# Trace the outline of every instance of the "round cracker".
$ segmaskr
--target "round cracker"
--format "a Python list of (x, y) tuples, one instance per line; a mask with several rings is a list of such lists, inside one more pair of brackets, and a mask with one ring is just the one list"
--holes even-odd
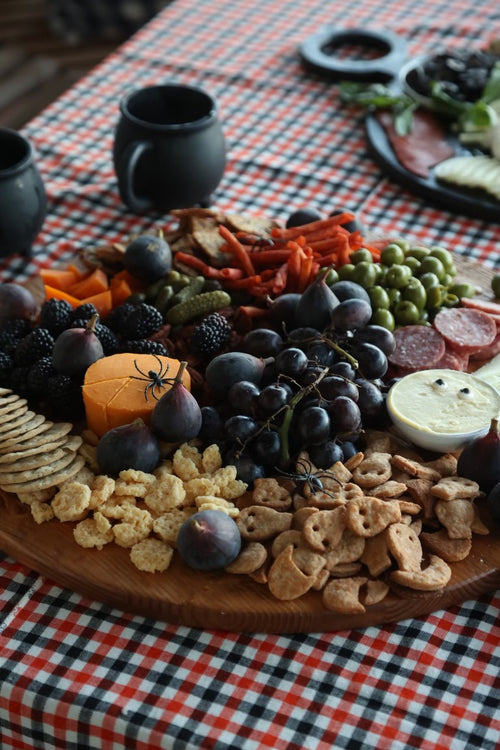
[(64, 468), (74, 459), (75, 451), (64, 451), (62, 457), (55, 461), (49, 460), (40, 465), (32, 469), (23, 470), (19, 472), (15, 471), (5, 472), (0, 476), (0, 488), (8, 488), (8, 485), (29, 482), (47, 476)]
[(13, 390), (1, 387), (0, 388), (0, 396), (7, 396), (13, 394)]
[(27, 403), (26, 399), (22, 398), (16, 394), (12, 394), (4, 397), (0, 397), (0, 413), (2, 413), (16, 407)]
[(0, 420), (3, 422), (4, 419), (10, 420), (26, 412), (29, 408), (26, 400), (21, 400), (7, 405), (3, 408), (0, 408)]
[(8, 432), (0, 433), (0, 447), (12, 440), (17, 441), (25, 439), (25, 435), (36, 429), (45, 422), (45, 418), (43, 415), (32, 412), (28, 412), (28, 420), (17, 426), (11, 428)]
[(26, 457), (18, 458), (10, 463), (0, 464), (0, 485), (4, 477), (16, 474), (18, 475), (27, 470), (31, 470), (39, 468), (47, 464), (57, 461), (65, 456), (67, 452), (60, 446), (52, 450), (44, 450), (43, 452), (32, 455)]
[(2, 440), (4, 436), (8, 435), (16, 430), (20, 430), (22, 432), (25, 424), (32, 421), (36, 415), (36, 413), (29, 410), (21, 410), (21, 412), (14, 417), (1, 421), (0, 426), (0, 440)]
[[(19, 448), (30, 443), (31, 439), (47, 432), (54, 423), (46, 420), (43, 416), (40, 421), (38, 419), (34, 425), (26, 426), (26, 431), (19, 436), (6, 438), (0, 441), (0, 451), (5, 452), (14, 448)], [(47, 436), (43, 435), (43, 440), (45, 440)]]
[[(80, 436), (69, 436), (65, 434), (51, 440), (47, 437), (47, 442), (43, 440), (38, 441), (38, 444), (23, 449), (11, 451), (0, 456), (0, 473), (2, 470), (2, 465), (14, 464), (17, 460), (21, 460), (30, 456), (34, 456), (38, 454), (55, 450), (59, 448), (63, 448), (76, 451), (81, 445), (83, 441)], [(48, 432), (39, 437), (44, 437)]]
[(85, 459), (77, 454), (74, 454), (74, 459), (72, 463), (60, 471), (36, 480), (26, 482), (14, 485), (10, 485), (6, 491), (13, 493), (19, 492), (24, 493), (31, 490), (41, 490), (57, 486), (78, 473), (85, 463)]

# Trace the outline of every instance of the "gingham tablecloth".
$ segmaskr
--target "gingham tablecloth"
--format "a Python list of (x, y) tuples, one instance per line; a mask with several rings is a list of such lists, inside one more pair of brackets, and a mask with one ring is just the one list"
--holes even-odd
[[(285, 750), (346, 748), (494, 750), (500, 739), (499, 597), (496, 593), (423, 618), (351, 632), (278, 635), (212, 632), (173, 626), (108, 608), (54, 585), (0, 552), (0, 750), (106, 748), (189, 750)], [(108, 242), (170, 219), (166, 216), (134, 217), (119, 202), (110, 153), (120, 97), (133, 87), (173, 80), (201, 85), (216, 96), (228, 145), (228, 167), (214, 201), (221, 209), (285, 218), (292, 210), (307, 204), (328, 212), (336, 205), (349, 206), (374, 230), (439, 244), (494, 267), (500, 263), (500, 223), (492, 225), (434, 208), (387, 179), (367, 154), (362, 113), (339, 103), (337, 86), (303, 70), (297, 55), (298, 44), (324, 24), (388, 29), (406, 37), (410, 55), (458, 45), (479, 46), (500, 32), (500, 12), (497, 0), (364, 0), (330, 3), (320, 0), (175, 0), (165, 11), (24, 129), (35, 145), (50, 204), (48, 216), (29, 262), (14, 259), (1, 265), (2, 281), (29, 276), (48, 263), (65, 262), (82, 248)]]

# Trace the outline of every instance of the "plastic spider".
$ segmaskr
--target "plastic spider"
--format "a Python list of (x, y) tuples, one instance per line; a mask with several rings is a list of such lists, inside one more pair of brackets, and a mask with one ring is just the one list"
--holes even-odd
[(301, 472), (289, 472), (281, 471), (278, 467), (276, 470), (281, 474), (295, 481), (307, 484), (310, 491), (313, 495), (320, 491), (331, 497), (334, 495), (325, 487), (321, 479), (326, 478), (333, 480), (342, 486), (341, 482), (335, 477), (333, 473), (327, 470), (319, 470), (313, 471), (313, 464), (308, 460), (303, 458), (297, 460), (296, 465)]
[(148, 391), (150, 391), (154, 399), (158, 401), (159, 399), (156, 394), (155, 389), (161, 390), (166, 383), (173, 383), (173, 378), (165, 378), (170, 366), (166, 363), (165, 367), (159, 357), (155, 354), (153, 354), (159, 365), (159, 371), (149, 370), (147, 373), (141, 370), (138, 365), (136, 360), (134, 360), (134, 366), (140, 376), (133, 375), (129, 376), (134, 379), (143, 380), (148, 382), (144, 389), (145, 400), (148, 401)]

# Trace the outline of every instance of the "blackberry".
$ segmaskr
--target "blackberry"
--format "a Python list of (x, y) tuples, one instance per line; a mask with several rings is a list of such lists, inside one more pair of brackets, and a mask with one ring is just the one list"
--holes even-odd
[(50, 333), (46, 328), (36, 328), (22, 339), (17, 346), (14, 353), (14, 364), (20, 366), (33, 364), (37, 360), (43, 357), (48, 356), (52, 353), (54, 343), (54, 339)]
[(191, 337), (191, 345), (195, 351), (204, 354), (214, 354), (226, 345), (229, 340), (232, 328), (224, 316), (217, 312), (207, 315), (195, 328)]
[(126, 328), (129, 316), (131, 315), (135, 308), (134, 304), (125, 302), (118, 306), (110, 312), (106, 319), (106, 324), (116, 335), (126, 335)]
[(10, 387), (10, 376), (13, 365), (13, 361), (11, 356), (5, 352), (0, 351), (0, 385), (3, 387)]
[(45, 301), (41, 308), (39, 322), (40, 327), (48, 329), (53, 336), (56, 336), (68, 327), (70, 322), (70, 318), (73, 308), (71, 304), (65, 300), (53, 298)]
[(107, 318), (106, 323), (116, 334), (131, 340), (145, 339), (158, 331), (163, 324), (163, 315), (153, 306), (143, 302), (135, 304), (125, 302), (116, 308)]
[(22, 319), (14, 319), (5, 322), (3, 326), (0, 329), (0, 350), (10, 355), (12, 355), (19, 342), (22, 338), (30, 333), (31, 327), (30, 323), (26, 320)]
[(155, 354), (159, 356), (169, 356), (167, 348), (160, 342), (147, 339), (141, 339), (137, 340), (128, 340), (122, 343), (120, 347), (120, 351), (142, 354)]
[(30, 394), (38, 397), (44, 395), (47, 391), (49, 378), (56, 375), (56, 371), (52, 364), (52, 360), (50, 356), (43, 357), (30, 367), (27, 378), (27, 384)]
[(145, 339), (158, 331), (163, 324), (163, 316), (155, 307), (143, 302), (135, 305), (133, 311), (129, 316), (127, 320), (126, 333), (127, 337), (134, 340)]
[(15, 366), (10, 373), (10, 388), (16, 392), (20, 396), (24, 398), (28, 398), (30, 394), (28, 383), (28, 374), (30, 369), (30, 365), (23, 365), (21, 366)]
[(69, 325), (74, 328), (74, 321), (78, 320), (82, 320), (87, 321), (91, 319), (94, 314), (98, 314), (96, 307), (91, 303), (83, 303), (72, 310), (70, 316)]
[(48, 378), (47, 387), (47, 405), (51, 413), (55, 418), (73, 420), (83, 417), (84, 413), (84, 406), (80, 379), (76, 379), (64, 374), (56, 374)]
[[(94, 331), (103, 348), (104, 354), (106, 356), (119, 352), (119, 343), (116, 335), (108, 326), (98, 322), (95, 326)], [(75, 319), (71, 325), (72, 328), (85, 328), (90, 320), (88, 319)]]

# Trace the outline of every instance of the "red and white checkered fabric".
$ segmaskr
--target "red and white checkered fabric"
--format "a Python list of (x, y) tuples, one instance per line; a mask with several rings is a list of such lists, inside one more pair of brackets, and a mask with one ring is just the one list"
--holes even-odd
[[(111, 609), (54, 586), (0, 552), (0, 750), (76, 750), (100, 748), (191, 750), (314, 750), (349, 749), (494, 750), (500, 738), (499, 596), (495, 594), (419, 619), (357, 631), (284, 636), (210, 632), (168, 625)], [(389, 29), (406, 37), (411, 56), (455, 45), (481, 46), (500, 31), (498, 0), (359, 0), (355, 3), (328, 3), (318, 0), (176, 0), (140, 32), (24, 129), (34, 144), (49, 200), (49, 213), (30, 260), (5, 260), (0, 267), (2, 281), (30, 276), (43, 266), (67, 261), (85, 247), (110, 242), (169, 219), (168, 215), (132, 216), (120, 202), (110, 157), (119, 98), (131, 88), (172, 80), (201, 85), (217, 98), (228, 147), (227, 171), (214, 198), (219, 208), (284, 218), (305, 204), (326, 212), (339, 205), (353, 209), (371, 230), (443, 245), (460, 254), (497, 267), (500, 262), (500, 227), (435, 208), (387, 179), (367, 154), (362, 112), (339, 104), (338, 86), (302, 69), (297, 46), (322, 24)]]

